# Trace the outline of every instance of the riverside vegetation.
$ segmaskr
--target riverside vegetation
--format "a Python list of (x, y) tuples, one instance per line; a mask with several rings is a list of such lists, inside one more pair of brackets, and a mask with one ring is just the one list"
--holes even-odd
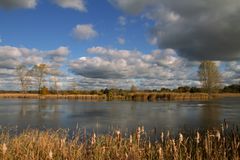
[(75, 94), (70, 93), (64, 94), (66, 93), (60, 94), (40, 94), (24, 93), (26, 94), (18, 93), (0, 93), (0, 98), (17, 98), (38, 99), (70, 99), (91, 100), (97, 101), (102, 100), (112, 100), (143, 101), (148, 101), (167, 100), (208, 100), (212, 98), (233, 97), (240, 97), (240, 93), (217, 93), (213, 94), (210, 96), (206, 93), (192, 93), (184, 92), (186, 93), (168, 92), (140, 92), (130, 93), (132, 92), (125, 93), (121, 93), (111, 92), (105, 93), (97, 92), (98, 91), (91, 93), (73, 93)]
[(238, 160), (240, 157), (240, 136), (238, 128), (236, 127), (229, 129), (227, 123), (217, 129), (213, 129), (204, 131), (195, 131), (190, 134), (186, 134), (183, 132), (173, 136), (168, 132), (146, 132), (143, 126), (137, 128), (133, 133), (123, 133), (119, 130), (115, 130), (112, 134), (102, 135), (97, 136), (94, 132), (89, 136), (86, 135), (86, 131), (82, 132), (78, 129), (69, 136), (69, 130), (59, 130), (55, 131), (51, 130), (42, 131), (38, 130), (26, 130), (19, 134), (10, 134), (11, 130), (5, 129), (1, 129), (0, 140), (0, 159), (7, 160), (7, 159), (18, 160), (23, 160), (27, 159), (32, 160), (39, 159), (46, 160), (44, 159), (69, 160), (82, 159), (95, 160), (93, 159), (104, 160), (118, 159), (127, 160), (154, 159), (164, 160), (165, 159), (172, 159), (176, 160), (181, 159), (194, 159), (198, 160), (207, 159), (220, 160), (229, 159)]

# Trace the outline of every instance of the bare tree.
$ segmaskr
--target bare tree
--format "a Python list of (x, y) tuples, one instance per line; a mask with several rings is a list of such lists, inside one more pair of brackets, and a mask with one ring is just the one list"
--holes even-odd
[(59, 88), (59, 83), (58, 85), (59, 81), (58, 78), (54, 76), (51, 78), (51, 79), (53, 83), (53, 84), (52, 88), (53, 86), (53, 91), (57, 94), (58, 94)]
[(48, 73), (48, 68), (46, 64), (37, 64), (39, 65), (34, 65), (31, 71), (31, 74), (32, 76), (35, 80), (38, 90), (39, 94), (40, 92), (40, 91), (45, 79), (45, 77)]
[(71, 83), (70, 84), (70, 88), (71, 92), (75, 94), (76, 92), (77, 94), (79, 84), (76, 82), (77, 81), (73, 79)]
[(199, 75), (200, 82), (202, 83), (202, 87), (209, 95), (210, 96), (212, 92), (217, 91), (219, 89), (220, 85), (221, 76), (219, 71), (216, 65), (213, 61), (202, 61), (199, 67), (198, 75)]
[(137, 87), (134, 85), (132, 85), (130, 89), (130, 91), (134, 93), (135, 92), (137, 92)]
[(23, 93), (26, 93), (28, 89), (28, 87), (29, 87), (31, 83), (30, 78), (30, 73), (28, 69), (25, 65), (22, 64), (16, 67), (16, 74), (20, 82), (21, 88)]

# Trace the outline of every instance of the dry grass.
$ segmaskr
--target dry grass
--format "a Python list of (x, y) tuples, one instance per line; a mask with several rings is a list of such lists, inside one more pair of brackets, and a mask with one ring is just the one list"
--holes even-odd
[(61, 94), (57, 95), (51, 94), (46, 95), (32, 94), (13, 93), (7, 93), (3, 94), (0, 94), (0, 98), (20, 98), (37, 99), (79, 99), (86, 100), (84, 99), (89, 100), (101, 100), (106, 99), (106, 96), (104, 95), (83, 95), (77, 94), (59, 95)]
[[(168, 92), (164, 93), (144, 92), (137, 92), (135, 93), (131, 93), (124, 96), (113, 96), (112, 100), (124, 100), (145, 101), (155, 101), (160, 99), (163, 100), (209, 100), (209, 97), (207, 93), (176, 93)], [(105, 95), (95, 95), (75, 94), (58, 94), (60, 95), (52, 94), (45, 95), (33, 94), (12, 93), (3, 93), (5, 94), (0, 94), (0, 98), (18, 98), (39, 99), (71, 99), (92, 100), (107, 100), (107, 96)], [(232, 97), (240, 97), (240, 93), (220, 93), (216, 94), (213, 94), (213, 98)]]
[(150, 141), (149, 135), (144, 130), (144, 128), (140, 127), (133, 134), (122, 134), (120, 130), (115, 131), (112, 135), (97, 136), (94, 132), (88, 139), (84, 133), (83, 135), (78, 132), (70, 138), (67, 130), (50, 131), (27, 130), (19, 135), (11, 136), (10, 135), (8, 130), (2, 131), (0, 138), (0, 159), (6, 160), (8, 159), (15, 160), (34, 160), (39, 159), (45, 160), (49, 159), (64, 160), (77, 160), (75, 159), (88, 160), (119, 160), (117, 159), (126, 160), (155, 159), (163, 160), (170, 159), (194, 159), (198, 160), (211, 159), (217, 160), (232, 159), (238, 160), (240, 157), (240, 146), (239, 133), (237, 129), (226, 131), (226, 127), (222, 126), (222, 130), (210, 130), (202, 133), (196, 132), (189, 136), (180, 133), (175, 137), (170, 136), (169, 132), (165, 133), (159, 133), (157, 141)]
[(130, 97), (130, 99), (138, 101), (141, 100), (145, 101), (147, 100), (152, 101), (161, 99), (162, 100), (208, 100), (209, 98), (208, 94), (204, 93), (133, 93), (129, 95)]

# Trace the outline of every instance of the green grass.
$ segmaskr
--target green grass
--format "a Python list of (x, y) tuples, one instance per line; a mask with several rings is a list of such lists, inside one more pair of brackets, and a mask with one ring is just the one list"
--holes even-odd
[(9, 130), (3, 129), (0, 134), (0, 159), (5, 160), (45, 160), (49, 159), (64, 160), (90, 160), (94, 159), (99, 160), (129, 160), (152, 159), (166, 160), (171, 159), (194, 159), (199, 160), (212, 159), (221, 160), (234, 159), (238, 160), (240, 157), (240, 146), (239, 133), (238, 129), (228, 130), (224, 127), (218, 130), (214, 129), (199, 133), (197, 131), (189, 136), (181, 133), (174, 137), (169, 134), (169, 132), (157, 134), (158, 140), (156, 141), (150, 141), (149, 135), (145, 132), (143, 128), (139, 127), (138, 128), (135, 133), (129, 134), (122, 133), (117, 129), (112, 135), (104, 135), (98, 136), (94, 133), (88, 137), (77, 132), (70, 139), (69, 136), (68, 130), (59, 130), (55, 131), (51, 130), (42, 131), (38, 130), (26, 130), (17, 135), (12, 135)]

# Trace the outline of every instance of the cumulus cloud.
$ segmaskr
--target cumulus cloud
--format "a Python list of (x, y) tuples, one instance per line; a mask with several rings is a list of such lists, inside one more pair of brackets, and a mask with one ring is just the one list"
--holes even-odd
[[(24, 64), (30, 68), (34, 65), (38, 64), (43, 63), (47, 64), (48, 68), (48, 73), (51, 75), (60, 77), (65, 74), (60, 69), (65, 63), (67, 59), (67, 57), (70, 52), (68, 48), (63, 46), (58, 48), (54, 50), (43, 51), (43, 50), (25, 48), (21, 48), (10, 46), (0, 46), (0, 78), (1, 76), (0, 87), (6, 87), (8, 83), (15, 87), (12, 88), (16, 90), (16, 85), (18, 85), (18, 83), (16, 79), (16, 74), (15, 70), (18, 65), (23, 64)], [(7, 87), (8, 91), (10, 88)], [(5, 88), (0, 88), (3, 89), (7, 89)]]
[(93, 88), (97, 89), (114, 88), (120, 88), (129, 89), (134, 83), (135, 85), (135, 81), (130, 79), (98, 79), (100, 78), (95, 79), (91, 78), (82, 77), (78, 79), (78, 83), (80, 87), (80, 89), (85, 89), (92, 90)]
[(21, 51), (17, 48), (16, 47), (6, 46), (0, 46), (0, 58), (1, 60), (12, 59), (16, 59), (22, 55)]
[(175, 0), (132, 0), (110, 0), (111, 3), (127, 13), (136, 14), (142, 13), (146, 17), (154, 21), (155, 25), (151, 31), (151, 35), (156, 39), (153, 39), (161, 49), (170, 48), (176, 50), (178, 54), (192, 60), (203, 60), (207, 59), (212, 60), (221, 60), (226, 61), (240, 59), (240, 46), (238, 43), (240, 40), (240, 16), (239, 12), (240, 8), (240, 1), (236, 0), (193, 0), (185, 0), (181, 1)]
[(225, 70), (222, 74), (222, 76), (224, 80), (225, 83), (227, 84), (231, 84), (236, 83), (234, 84), (238, 83), (236, 84), (240, 83), (240, 62), (238, 61), (231, 61), (226, 63), (225, 61), (223, 64), (225, 66)]
[(70, 51), (65, 47), (60, 47), (55, 50), (46, 51), (42, 51), (37, 49), (19, 48), (11, 46), (0, 46), (0, 69), (12, 69), (16, 68), (16, 66), (20, 64), (33, 65), (43, 63), (49, 63), (50, 66), (58, 65), (61, 66), (62, 62), (65, 61)]
[(63, 8), (70, 8), (84, 12), (88, 11), (87, 10), (86, 6), (85, 5), (85, 1), (83, 0), (54, 0), (54, 2), (58, 5)]
[(10, 9), (17, 8), (35, 8), (37, 4), (37, 0), (1, 0), (0, 3), (0, 8)]
[[(162, 50), (158, 49), (154, 50), (149, 53), (143, 53), (137, 50), (121, 50), (99, 46), (88, 48), (87, 51), (90, 55), (87, 57), (81, 57), (76, 60), (72, 60), (69, 64), (70, 71), (76, 76), (80, 76), (79, 85), (86, 89), (97, 88), (97, 89), (109, 87), (110, 88), (129, 88), (133, 84), (137, 85), (141, 89), (159, 89), (163, 87), (174, 88), (181, 86), (195, 86), (200, 87), (200, 84), (197, 72), (201, 61), (189, 61), (188, 59), (180, 57), (174, 49), (168, 49)], [(222, 84), (226, 85), (239, 82), (240, 72), (240, 63), (237, 61), (215, 61), (223, 77)]]
[(95, 36), (99, 36), (98, 35), (97, 31), (95, 31), (93, 25), (91, 24), (78, 24), (73, 30), (73, 36), (78, 39), (81, 40), (87, 40), (97, 37)]
[(138, 80), (142, 80), (146, 81), (151, 80), (166, 81), (171, 80), (183, 80), (196, 81), (197, 74), (191, 73), (194, 72), (191, 67), (196, 67), (186, 60), (182, 58), (178, 57), (174, 50), (170, 49), (162, 50), (155, 50), (148, 54), (144, 54), (136, 50), (120, 50), (98, 46), (99, 47), (93, 47), (88, 49), (87, 52), (96, 56), (92, 57), (82, 57), (77, 60), (72, 61), (69, 66), (71, 71), (76, 75), (80, 75), (91, 79), (102, 79), (110, 81), (118, 79), (120, 81), (124, 82), (133, 79)]
[(125, 43), (125, 39), (121, 37), (117, 37), (119, 38), (117, 40), (119, 44), (124, 45)]

